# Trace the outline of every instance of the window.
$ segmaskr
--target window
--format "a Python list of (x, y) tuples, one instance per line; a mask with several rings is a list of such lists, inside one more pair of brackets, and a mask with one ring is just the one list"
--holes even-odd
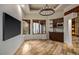
[(45, 34), (46, 32), (46, 21), (44, 20), (33, 20), (33, 34)]
[(30, 34), (30, 20), (23, 20), (23, 34)]

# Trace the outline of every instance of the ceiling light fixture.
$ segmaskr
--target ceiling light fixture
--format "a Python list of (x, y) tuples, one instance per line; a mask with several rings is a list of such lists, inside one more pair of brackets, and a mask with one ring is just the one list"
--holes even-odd
[(55, 12), (53, 8), (52, 10), (52, 8), (47, 5), (49, 4), (46, 4), (46, 6), (40, 10), (39, 14), (43, 16), (49, 16), (54, 14)]

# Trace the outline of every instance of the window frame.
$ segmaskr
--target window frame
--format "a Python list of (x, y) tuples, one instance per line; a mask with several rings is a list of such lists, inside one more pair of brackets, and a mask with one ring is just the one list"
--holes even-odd
[[(46, 34), (46, 20), (42, 20), (41, 18), (41, 20), (37, 20), (33, 19), (32, 22), (32, 33), (35, 34)], [(41, 21), (45, 21), (45, 33), (41, 32), (43, 33), (40, 33), (40, 24), (39, 27), (39, 33), (34, 33), (33, 30), (34, 32), (33, 27), (33, 25), (34, 21), (38, 21), (36, 22), (41, 23)]]
[[(28, 23), (29, 27), (29, 33), (27, 34), (31, 34), (30, 29), (31, 31), (30, 27), (31, 21), (30, 19), (23, 19), (22, 22), (24, 21)], [(23, 29), (24, 31), (24, 28)], [(24, 33), (23, 32), (23, 34), (24, 34)]]

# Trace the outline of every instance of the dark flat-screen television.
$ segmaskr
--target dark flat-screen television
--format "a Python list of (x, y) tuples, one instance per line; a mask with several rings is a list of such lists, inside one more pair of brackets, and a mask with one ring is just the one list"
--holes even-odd
[(20, 34), (21, 32), (21, 22), (17, 19), (6, 13), (3, 13), (3, 41), (7, 40)]

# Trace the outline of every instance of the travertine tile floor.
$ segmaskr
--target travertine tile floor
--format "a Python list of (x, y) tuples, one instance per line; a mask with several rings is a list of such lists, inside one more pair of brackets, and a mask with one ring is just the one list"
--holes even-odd
[(50, 40), (26, 40), (23, 44), (18, 50), (16, 53), (16, 55), (63, 55), (63, 43)]

